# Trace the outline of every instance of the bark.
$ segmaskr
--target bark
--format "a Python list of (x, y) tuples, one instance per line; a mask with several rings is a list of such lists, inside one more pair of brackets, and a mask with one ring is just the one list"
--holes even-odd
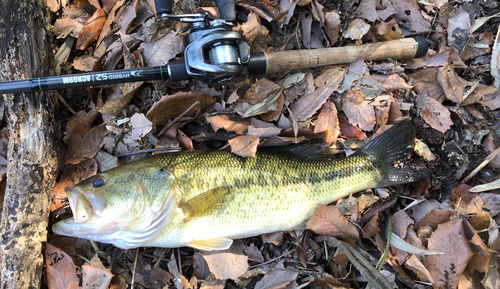
[[(7, 183), (1, 221), (0, 238), (0, 288), (39, 288), (42, 280), (44, 240), (46, 241), (51, 192), (54, 185), (57, 169), (55, 146), (55, 114), (57, 101), (53, 92), (36, 92), (4, 95), (7, 111), (9, 135)], [(51, 55), (49, 29), (49, 13), (43, 0), (0, 0), (0, 80), (22, 79), (48, 75)]]

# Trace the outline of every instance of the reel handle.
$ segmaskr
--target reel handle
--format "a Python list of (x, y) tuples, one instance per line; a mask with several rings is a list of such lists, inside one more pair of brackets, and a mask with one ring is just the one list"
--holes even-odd
[(172, 4), (170, 0), (155, 0), (155, 7), (157, 14), (158, 17), (163, 18), (167, 16), (168, 14), (172, 14)]
[(235, 0), (217, 0), (216, 2), (216, 6), (218, 7), (221, 17), (221, 19), (225, 20), (226, 22), (230, 22), (235, 23), (236, 21), (235, 4)]

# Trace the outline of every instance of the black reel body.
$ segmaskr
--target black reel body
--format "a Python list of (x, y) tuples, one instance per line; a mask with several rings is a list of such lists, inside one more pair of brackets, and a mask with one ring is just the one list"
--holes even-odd
[[(186, 71), (190, 77), (206, 82), (219, 83), (238, 82), (244, 80), (248, 75), (248, 71), (246, 65), (250, 57), (250, 48), (242, 34), (231, 30), (233, 23), (236, 19), (235, 13), (234, 0), (230, 1), (225, 0), (216, 2), (222, 18), (209, 21), (207, 15), (199, 14), (176, 15), (170, 14), (172, 10), (170, 1), (156, 0), (157, 13), (161, 20), (168, 20), (185, 22), (190, 23), (191, 27), (190, 33), (184, 38), (184, 55)], [(166, 7), (165, 2), (169, 3)], [(159, 6), (161, 10), (157, 10)]]

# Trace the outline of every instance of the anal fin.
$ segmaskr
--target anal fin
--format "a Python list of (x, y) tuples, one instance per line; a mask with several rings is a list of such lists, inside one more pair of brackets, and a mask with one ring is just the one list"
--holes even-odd
[(187, 222), (194, 218), (211, 214), (223, 209), (234, 197), (228, 187), (218, 187), (208, 191), (191, 199), (179, 206), (185, 214), (185, 218), (184, 221)]
[(187, 245), (196, 249), (197, 249), (205, 251), (220, 250), (227, 250), (232, 245), (233, 241), (233, 240), (226, 238), (214, 238), (216, 239), (200, 240), (196, 240), (192, 241)]

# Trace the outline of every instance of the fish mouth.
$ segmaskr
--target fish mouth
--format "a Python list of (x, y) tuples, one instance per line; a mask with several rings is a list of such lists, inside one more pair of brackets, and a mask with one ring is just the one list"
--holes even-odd
[(90, 220), (93, 214), (92, 206), (90, 202), (88, 201), (86, 197), (77, 190), (76, 186), (72, 186), (70, 187), (66, 187), (65, 190), (73, 216), (75, 223), (84, 223)]
[(116, 225), (110, 222), (103, 221), (99, 216), (95, 214), (91, 202), (74, 186), (65, 188), (65, 189), (70, 207), (74, 218), (70, 218), (62, 220), (53, 225), (53, 232), (57, 234), (76, 237), (86, 237), (90, 239), (92, 235), (97, 235), (108, 234), (116, 232), (118, 229)]

